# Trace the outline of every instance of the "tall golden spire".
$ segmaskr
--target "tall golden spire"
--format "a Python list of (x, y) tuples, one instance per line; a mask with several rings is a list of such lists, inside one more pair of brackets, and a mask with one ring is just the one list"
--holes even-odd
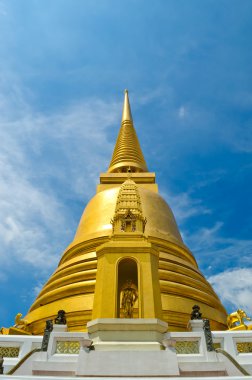
[(124, 102), (122, 116), (121, 127), (114, 150), (113, 154), (108, 171), (109, 173), (118, 172), (126, 172), (129, 170), (133, 172), (146, 172), (148, 171), (146, 163), (138, 140), (134, 127), (131, 112), (128, 94), (128, 90), (125, 90)]
[(125, 93), (123, 109), (122, 116), (122, 124), (125, 121), (129, 121), (133, 123), (133, 120), (131, 112), (130, 104), (129, 102), (128, 91), (126, 88), (124, 92)]

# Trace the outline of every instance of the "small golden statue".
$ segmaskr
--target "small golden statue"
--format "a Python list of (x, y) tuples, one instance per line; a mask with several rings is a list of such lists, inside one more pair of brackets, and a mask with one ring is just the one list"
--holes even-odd
[(0, 334), (4, 335), (8, 335), (9, 333), (9, 328), (2, 327), (0, 330)]
[(15, 318), (15, 320), (14, 325), (9, 328), (2, 327), (0, 330), (0, 334), (7, 335), (20, 335), (18, 334), (25, 335), (30, 335), (30, 331), (29, 324), (26, 320), (22, 319), (22, 314), (20, 313), (18, 313)]
[(31, 335), (31, 330), (30, 325), (27, 321), (27, 320), (22, 319), (22, 314), (20, 313), (18, 313), (15, 318), (15, 320), (14, 325), (9, 328), (2, 327), (0, 330), (0, 334), (7, 335)]
[(124, 316), (126, 318), (133, 318), (134, 305), (138, 298), (138, 294), (136, 285), (133, 284), (132, 280), (127, 280), (126, 284), (122, 287), (122, 297), (121, 306), (123, 310)]
[(28, 322), (24, 319), (22, 319), (22, 314), (20, 313), (18, 313), (15, 318), (15, 322), (14, 327), (19, 328), (17, 329), (21, 329), (25, 331), (27, 330)]
[[(240, 309), (238, 309), (238, 310), (228, 315), (227, 320), (227, 324), (229, 329), (232, 329), (236, 327), (242, 326), (246, 329), (247, 327), (244, 322), (244, 320), (252, 321), (251, 320), (251, 318), (247, 316), (246, 312), (244, 310)], [(235, 323), (239, 322), (238, 323), (238, 324)]]

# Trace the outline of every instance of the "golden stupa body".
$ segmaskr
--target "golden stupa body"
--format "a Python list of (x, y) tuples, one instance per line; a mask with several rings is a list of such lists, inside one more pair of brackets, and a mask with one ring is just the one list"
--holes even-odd
[(154, 173), (148, 171), (133, 124), (127, 90), (125, 96), (121, 127), (108, 172), (100, 175), (100, 183), (97, 188), (97, 193), (86, 206), (73, 241), (65, 251), (56, 270), (43, 288), (24, 319), (31, 334), (42, 334), (46, 320), (55, 318), (58, 310), (65, 309), (69, 331), (85, 331), (87, 322), (97, 318), (122, 318), (122, 311), (120, 305), (120, 292), (125, 281), (131, 276), (138, 289), (138, 299), (134, 307), (133, 318), (158, 318), (168, 322), (170, 330), (181, 331), (186, 330), (192, 307), (196, 304), (200, 306), (203, 317), (209, 319), (213, 330), (226, 330), (226, 312), (215, 292), (199, 270), (195, 258), (183, 242), (172, 212), (165, 200), (159, 195)]

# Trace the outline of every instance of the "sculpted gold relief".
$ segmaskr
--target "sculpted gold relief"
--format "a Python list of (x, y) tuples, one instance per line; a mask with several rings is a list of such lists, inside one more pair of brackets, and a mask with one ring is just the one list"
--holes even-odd
[[(159, 195), (154, 173), (149, 173), (134, 127), (127, 90), (125, 94), (121, 127), (107, 174), (102, 172), (96, 194), (85, 208), (73, 241), (63, 254), (58, 267), (45, 285), (24, 319), (32, 334), (42, 334), (46, 320), (55, 318), (59, 309), (65, 309), (69, 331), (86, 331), (86, 323), (95, 318), (118, 318), (128, 316), (132, 318), (159, 318), (168, 322), (170, 330), (182, 331), (186, 329), (193, 305), (198, 304), (204, 317), (210, 319), (212, 329), (221, 330), (226, 328), (226, 312), (214, 291), (199, 270), (195, 258), (183, 242), (172, 212), (165, 200)], [(135, 295), (128, 305), (126, 301), (122, 304), (122, 294), (125, 283), (131, 280), (136, 290)], [(195, 341), (193, 345), (190, 349), (196, 350)]]

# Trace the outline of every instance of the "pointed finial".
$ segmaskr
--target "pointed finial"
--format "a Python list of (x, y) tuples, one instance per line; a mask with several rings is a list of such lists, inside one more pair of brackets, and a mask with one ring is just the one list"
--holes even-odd
[(142, 172), (146, 172), (148, 171), (142, 151), (134, 128), (131, 112), (127, 88), (124, 92), (124, 100), (121, 126), (112, 157), (109, 167), (108, 172), (112, 173), (121, 172), (127, 173)]
[(124, 91), (125, 96), (124, 97), (124, 102), (122, 116), (122, 122), (126, 121), (133, 121), (131, 111), (129, 100), (128, 94), (128, 90), (126, 88)]

